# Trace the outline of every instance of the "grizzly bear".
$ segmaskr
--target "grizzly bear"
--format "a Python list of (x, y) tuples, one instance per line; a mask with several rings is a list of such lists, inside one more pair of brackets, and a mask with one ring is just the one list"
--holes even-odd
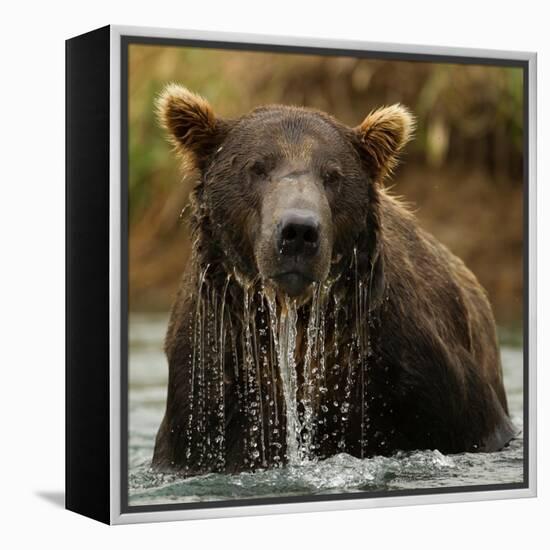
[(509, 418), (493, 315), (485, 292), (464, 263), (422, 228), (405, 206), (383, 187), (413, 131), (413, 116), (399, 104), (372, 111), (357, 128), (349, 128), (325, 113), (307, 108), (277, 105), (260, 107), (234, 121), (216, 116), (206, 100), (177, 85), (169, 85), (158, 99), (158, 114), (188, 173), (198, 175), (191, 197), (193, 248), (172, 311), (165, 342), (169, 371), (166, 411), (156, 438), (153, 466), (190, 475), (215, 471), (228, 473), (304, 463), (344, 452), (360, 458), (402, 450), (433, 449), (449, 453), (499, 450), (515, 435)]

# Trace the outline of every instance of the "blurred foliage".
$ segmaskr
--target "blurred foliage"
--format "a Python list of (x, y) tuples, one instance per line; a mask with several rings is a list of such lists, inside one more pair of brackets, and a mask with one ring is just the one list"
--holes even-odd
[[(186, 228), (179, 221), (193, 178), (182, 179), (177, 161), (155, 119), (154, 100), (168, 82), (177, 82), (206, 97), (220, 117), (238, 117), (258, 105), (277, 103), (304, 105), (324, 110), (350, 126), (358, 125), (369, 111), (382, 105), (399, 102), (408, 106), (417, 118), (416, 138), (407, 148), (404, 167), (396, 174), (397, 192), (418, 205), (420, 221), (465, 260), (486, 287), (499, 315), (506, 319), (521, 317), (521, 254), (522, 240), (521, 197), (523, 133), (523, 76), (522, 69), (476, 65), (411, 62), (303, 55), (140, 45), (131, 45), (129, 56), (129, 101), (130, 295), (132, 308), (167, 307), (189, 250)], [(500, 228), (503, 215), (511, 221), (507, 229)], [(472, 216), (484, 217), (471, 228)], [(502, 264), (501, 273), (494, 272), (495, 261)], [(486, 239), (474, 230), (486, 230)]]

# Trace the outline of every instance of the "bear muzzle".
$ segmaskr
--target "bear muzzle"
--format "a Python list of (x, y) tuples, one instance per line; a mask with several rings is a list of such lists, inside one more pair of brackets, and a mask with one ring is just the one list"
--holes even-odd
[(304, 293), (309, 286), (316, 280), (313, 267), (314, 257), (319, 253), (320, 235), (320, 221), (318, 215), (313, 210), (299, 209), (289, 209), (284, 211), (276, 227), (275, 238), (276, 253), (278, 257), (279, 272), (272, 277), (278, 287), (291, 297), (297, 297)]
[(331, 211), (326, 194), (322, 186), (308, 170), (294, 171), (288, 174), (272, 179), (264, 188), (261, 212), (261, 221), (254, 248), (259, 272), (263, 280), (272, 282), (278, 291), (293, 298), (301, 297), (307, 299), (313, 283), (322, 283), (328, 275), (332, 253), (332, 224)]

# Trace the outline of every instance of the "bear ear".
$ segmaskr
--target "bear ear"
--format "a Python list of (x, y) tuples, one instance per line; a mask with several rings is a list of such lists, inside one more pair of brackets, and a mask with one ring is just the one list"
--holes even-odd
[(186, 160), (190, 154), (200, 168), (203, 159), (212, 152), (214, 147), (219, 144), (227, 132), (228, 124), (223, 120), (216, 117), (209, 103), (202, 97), (177, 84), (169, 84), (158, 98), (156, 104), (156, 110), (161, 126), (166, 129), (169, 134), (170, 140), (179, 152)]
[(354, 129), (359, 139), (363, 149), (367, 154), (373, 170), (373, 177), (380, 182), (391, 173), (397, 164), (399, 153), (411, 138), (415, 127), (415, 121), (413, 116), (407, 108), (399, 104), (383, 107), (371, 112), (359, 126)]

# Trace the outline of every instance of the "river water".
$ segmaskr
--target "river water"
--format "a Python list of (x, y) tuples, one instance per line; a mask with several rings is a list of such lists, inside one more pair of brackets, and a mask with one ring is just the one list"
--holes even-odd
[[(494, 453), (465, 453), (445, 456), (437, 450), (398, 453), (390, 457), (377, 457), (360, 460), (344, 453), (325, 460), (292, 467), (233, 475), (211, 474), (184, 479), (176, 475), (153, 472), (150, 467), (155, 436), (164, 412), (168, 369), (162, 346), (167, 320), (166, 315), (150, 314), (134, 314), (130, 316), (129, 338), (129, 500), (130, 506), (266, 497), (395, 490), (511, 483), (523, 481), (523, 438), (522, 433), (504, 450)], [(521, 343), (512, 333), (502, 334), (501, 351), (505, 382), (512, 419), (516, 427), (521, 430), (523, 426), (523, 357)]]

